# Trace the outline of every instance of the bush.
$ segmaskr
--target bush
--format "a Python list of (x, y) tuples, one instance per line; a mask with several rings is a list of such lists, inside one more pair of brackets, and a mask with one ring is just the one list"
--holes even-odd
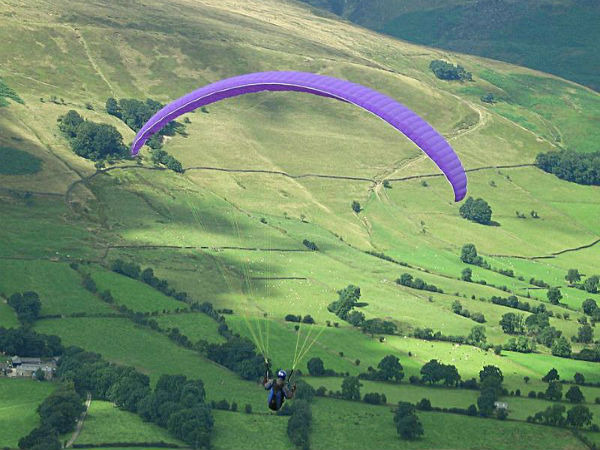
[(250, 414), (252, 413), (252, 405), (250, 404), (246, 404), (244, 408), (245, 413)]
[(484, 200), (480, 198), (476, 199), (470, 197), (460, 206), (459, 211), (461, 217), (477, 223), (487, 225), (491, 224), (492, 210), (488, 203)]
[(466, 71), (462, 66), (458, 65), (454, 65), (445, 61), (441, 60), (434, 60), (430, 63), (429, 67), (438, 79), (453, 81), (451, 80), (462, 81), (473, 81), (472, 74)]

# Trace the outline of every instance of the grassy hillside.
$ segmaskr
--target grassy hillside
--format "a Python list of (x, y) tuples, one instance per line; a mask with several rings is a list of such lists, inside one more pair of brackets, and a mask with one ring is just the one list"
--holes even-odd
[(429, 0), (408, 2), (397, 0), (301, 0), (330, 11), (363, 26), (412, 42), (486, 57), (514, 63), (557, 75), (590, 87), (596, 90), (600, 89), (600, 80), (597, 74), (597, 59), (594, 55), (594, 44), (600, 37), (597, 24), (600, 19), (600, 9), (595, 1), (551, 0), (538, 0), (523, 2), (508, 0), (488, 0), (484, 1), (456, 0), (449, 1)]
[(37, 407), (57, 386), (53, 383), (42, 383), (27, 379), (16, 379), (0, 378), (0, 430), (0, 445), (4, 448), (17, 448), (19, 439), (29, 433), (29, 431), (39, 425), (39, 417), (36, 412)]
[[(451, 312), (456, 299), (469, 311), (484, 313), (487, 342), (503, 345), (509, 339), (498, 323), (503, 314), (517, 310), (489, 302), (491, 296), (517, 295), (533, 307), (543, 304), (555, 314), (550, 323), (568, 338), (577, 334), (582, 301), (591, 296), (600, 303), (600, 296), (567, 287), (564, 274), (574, 266), (587, 276), (598, 272), (600, 230), (598, 223), (600, 189), (564, 182), (531, 166), (536, 154), (563, 146), (583, 151), (597, 150), (599, 94), (557, 78), (512, 65), (405, 43), (320, 14), (304, 4), (274, 0), (137, 2), (104, 0), (91, 4), (69, 1), (59, 3), (7, 1), (0, 36), (0, 77), (25, 103), (8, 100), (0, 116), (0, 162), (17, 154), (19, 163), (0, 171), (0, 295), (31, 290), (39, 292), (44, 318), (32, 324), (35, 331), (59, 335), (66, 345), (79, 345), (117, 364), (130, 365), (149, 375), (153, 383), (164, 373), (204, 379), (208, 400), (236, 400), (240, 411), (247, 402), (255, 413), (215, 411), (214, 448), (290, 447), (284, 419), (266, 414), (264, 389), (169, 339), (167, 330), (177, 328), (192, 341), (223, 342), (217, 322), (137, 280), (109, 271), (115, 258), (134, 261), (197, 301), (232, 310), (224, 319), (230, 329), (245, 336), (269, 331), (269, 355), (277, 366), (290, 367), (299, 336), (285, 314), (311, 315), (317, 323), (300, 327), (300, 339), (311, 330), (320, 337), (298, 367), (304, 369), (308, 357), (321, 356), (327, 368), (356, 375), (391, 353), (399, 357), (408, 377), (398, 386), (368, 382), (362, 392), (386, 392), (391, 402), (428, 396), (439, 407), (467, 406), (474, 402), (475, 390), (433, 390), (407, 382), (432, 357), (456, 366), (464, 380), (476, 376), (486, 363), (501, 367), (508, 390), (546, 390), (541, 378), (554, 366), (565, 380), (580, 371), (588, 381), (600, 382), (597, 363), (555, 357), (541, 344), (535, 354), (485, 351), (472, 346), (410, 338), (416, 328), (430, 327), (447, 335), (467, 335), (476, 322)], [(400, 100), (429, 121), (448, 138), (469, 171), (469, 194), (489, 201), (499, 226), (482, 226), (461, 219), (447, 183), (430, 160), (395, 130), (352, 106), (323, 98), (291, 93), (255, 94), (222, 102), (188, 115), (187, 136), (170, 137), (164, 148), (183, 163), (183, 175), (152, 166), (147, 148), (139, 161), (119, 161), (98, 172), (91, 162), (73, 154), (57, 127), (56, 118), (73, 108), (89, 120), (113, 124), (129, 143), (135, 133), (103, 109), (107, 97), (170, 100), (208, 82), (250, 71), (286, 69), (318, 72), (369, 85)], [(520, 398), (506, 423), (441, 413), (422, 413), (426, 436), (415, 447), (506, 448), (512, 435), (528, 448), (584, 446), (570, 432), (526, 423), (524, 418), (551, 403)], [(314, 404), (313, 448), (413, 447), (398, 440), (389, 405), (375, 407), (321, 398)], [(365, 317), (394, 321), (399, 332), (381, 342), (341, 321), (326, 309), (338, 290), (352, 283), (361, 287)], [(515, 271), (515, 277), (472, 266), (474, 283), (461, 281), (460, 247), (471, 241), (494, 268)], [(442, 83), (427, 69), (431, 60), (441, 58), (462, 64), (474, 74), (474, 83)], [(104, 425), (120, 412), (101, 403), (109, 419), (81, 434), (82, 443), (112, 443), (122, 438)], [(397, 285), (394, 281), (404, 272), (441, 288), (445, 293), (431, 293)], [(90, 273), (100, 291), (109, 289), (116, 302), (112, 306), (83, 288), (81, 273)], [(141, 326), (117, 312), (120, 305), (155, 319), (162, 331)], [(562, 288), (562, 305), (549, 305), (546, 290), (529, 284), (532, 277)], [(17, 326), (14, 312), (0, 302), (0, 326)], [(309, 378), (311, 384), (339, 390), (340, 378)], [(600, 412), (591, 403), (600, 389), (585, 386), (586, 401), (594, 410), (596, 423)], [(495, 92), (500, 101), (492, 106), (478, 100), (486, 92)], [(273, 441), (265, 444), (256, 428), (273, 428)], [(515, 211), (538, 211), (540, 219), (517, 219)], [(377, 429), (377, 441), (367, 442), (362, 426)], [(316, 243), (320, 251), (311, 251), (301, 243), (305, 238)], [(349, 205), (358, 200), (364, 210), (356, 215)], [(367, 253), (384, 252), (396, 263)], [(231, 423), (244, 432), (230, 433)]]

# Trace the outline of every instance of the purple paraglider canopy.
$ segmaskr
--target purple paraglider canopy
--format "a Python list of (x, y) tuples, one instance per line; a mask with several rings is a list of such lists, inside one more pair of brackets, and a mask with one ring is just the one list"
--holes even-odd
[(146, 141), (168, 123), (181, 115), (203, 106), (228, 98), (240, 95), (265, 91), (296, 91), (328, 97), (351, 103), (364, 109), (379, 117), (404, 134), (418, 146), (437, 164), (453, 187), (456, 202), (462, 200), (466, 196), (467, 178), (461, 162), (447, 141), (429, 124), (412, 111), (392, 98), (364, 86), (332, 77), (302, 72), (280, 72), (276, 71), (246, 74), (222, 80), (200, 88), (174, 101), (163, 108), (148, 120), (136, 135), (131, 148), (133, 156), (137, 154)]

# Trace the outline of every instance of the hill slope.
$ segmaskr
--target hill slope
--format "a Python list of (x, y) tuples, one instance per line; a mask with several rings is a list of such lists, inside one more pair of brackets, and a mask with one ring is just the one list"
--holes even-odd
[(594, 48), (600, 38), (600, 5), (596, 1), (550, 0), (540, 0), (521, 2), (510, 0), (460, 0), (446, 1), (430, 0), (415, 2), (395, 0), (302, 0), (319, 7), (327, 9), (360, 25), (415, 43), (483, 56), (533, 68), (569, 79), (598, 90), (600, 86), (598, 71), (600, 64)]

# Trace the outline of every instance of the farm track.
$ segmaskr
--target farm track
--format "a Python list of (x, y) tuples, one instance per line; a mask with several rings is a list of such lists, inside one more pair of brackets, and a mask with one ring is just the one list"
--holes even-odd
[(91, 397), (91, 393), (87, 392), (87, 398), (85, 404), (85, 409), (82, 413), (77, 423), (76, 428), (68, 442), (65, 444), (65, 448), (70, 448), (79, 436), (84, 424), (85, 419), (91, 403), (92, 398)]

